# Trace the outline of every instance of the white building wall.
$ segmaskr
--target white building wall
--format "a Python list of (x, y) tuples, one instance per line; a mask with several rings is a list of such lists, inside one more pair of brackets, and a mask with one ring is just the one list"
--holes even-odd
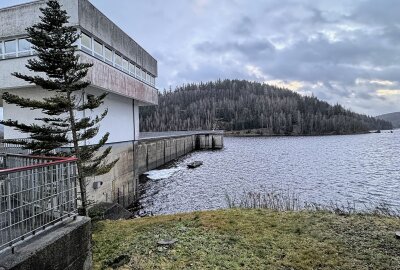
[[(97, 143), (106, 132), (110, 133), (108, 143), (121, 142), (126, 141), (130, 141), (134, 140), (134, 127), (133, 100), (129, 98), (110, 93), (109, 93), (104, 102), (103, 106), (100, 107), (91, 112), (92, 111), (86, 111), (86, 116), (91, 116), (100, 115), (108, 107), (108, 113), (106, 117), (100, 122), (100, 129), (99, 134), (88, 143), (93, 144)], [(85, 91), (89, 94), (99, 95), (101, 92), (101, 90), (90, 88)]]
[[(19, 121), (21, 123), (27, 124), (31, 124), (35, 123), (40, 124), (40, 122), (33, 119), (38, 118), (45, 116), (40, 110), (31, 110), (27, 108), (23, 109), (13, 104), (8, 104), (4, 102), (3, 105), (3, 119), (6, 120), (10, 119)], [(27, 88), (8, 90), (12, 93), (27, 98), (34, 99), (38, 97), (42, 98), (47, 97), (51, 95), (48, 91), (44, 91), (41, 89), (34, 87), (30, 88)], [(4, 139), (28, 138), (29, 136), (28, 134), (19, 132), (13, 128), (5, 126), (4, 129)]]
[(134, 125), (135, 123), (134, 130), (135, 141), (139, 139), (139, 134), (140, 130), (139, 123), (140, 122), (139, 117), (139, 106), (138, 101), (134, 100), (134, 110), (133, 114), (134, 118)]
[[(100, 123), (100, 127), (99, 134), (94, 138), (86, 143), (93, 144), (97, 143), (106, 132), (110, 133), (108, 143), (111, 143), (134, 140), (135, 128), (137, 128), (137, 139), (138, 137), (139, 120), (138, 115), (138, 107), (134, 110), (134, 109), (133, 100), (129, 98), (110, 93), (109, 93), (102, 106), (92, 111), (87, 110), (86, 112), (79, 117), (86, 116), (94, 116), (100, 114), (108, 107), (108, 114)], [(3, 119), (6, 120), (8, 119), (17, 120), (22, 123), (28, 124), (35, 123), (41, 124), (42, 123), (33, 119), (42, 117), (45, 115), (39, 110), (31, 110), (27, 108), (23, 109), (12, 104), (3, 103)], [(48, 91), (34, 87), (30, 88), (14, 89), (11, 92), (18, 95), (33, 99), (46, 97), (52, 94)], [(5, 127), (4, 134), (4, 139), (19, 138), (26, 138), (30, 136), (14, 129), (9, 127)], [(101, 93), (101, 90), (90, 88), (86, 90), (86, 94), (93, 94), (97, 95)], [(134, 118), (134, 111), (136, 114)]]

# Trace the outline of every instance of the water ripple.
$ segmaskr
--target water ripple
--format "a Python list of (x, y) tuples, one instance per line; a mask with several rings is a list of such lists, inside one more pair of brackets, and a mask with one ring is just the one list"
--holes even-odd
[[(151, 175), (164, 174), (156, 180), (142, 178), (142, 195), (140, 201), (144, 211), (148, 213), (159, 214), (185, 212), (196, 210), (226, 208), (226, 195), (239, 196), (246, 191), (259, 191), (275, 189), (292, 190), (301, 195), (301, 200), (325, 204), (333, 201), (342, 204), (353, 202), (373, 204), (383, 202), (395, 207), (400, 207), (400, 170), (399, 165), (400, 129), (392, 133), (388, 133), (342, 136), (304, 137), (224, 138), (225, 148), (219, 151), (206, 151), (193, 153), (169, 165), (167, 169), (178, 168), (165, 173), (153, 171)], [(186, 168), (186, 164), (196, 160), (203, 160), (203, 166), (192, 170)], [(170, 176), (168, 172), (174, 172)]]

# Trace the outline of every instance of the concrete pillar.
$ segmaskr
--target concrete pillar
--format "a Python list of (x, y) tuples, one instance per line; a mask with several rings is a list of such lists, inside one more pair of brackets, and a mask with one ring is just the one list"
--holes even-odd
[(156, 146), (157, 156), (157, 167), (161, 166), (161, 165), (165, 164), (165, 142), (164, 140), (160, 140), (156, 142), (157, 148)]
[(223, 136), (221, 135), (212, 135), (212, 149), (222, 149), (223, 147)]
[(152, 170), (156, 168), (157, 168), (157, 144), (156, 142), (152, 142), (147, 145), (147, 170)]
[(165, 153), (164, 155), (164, 159), (165, 163), (170, 162), (172, 160), (171, 153), (171, 139), (166, 139), (165, 141), (164, 139), (164, 144), (165, 148), (164, 153)]
[(138, 169), (139, 175), (147, 171), (147, 144), (145, 143), (139, 143), (138, 146), (137, 161), (138, 165)]

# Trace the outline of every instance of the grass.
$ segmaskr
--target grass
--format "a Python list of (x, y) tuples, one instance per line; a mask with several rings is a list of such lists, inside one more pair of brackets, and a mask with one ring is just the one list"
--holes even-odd
[[(400, 241), (394, 237), (394, 232), (400, 228), (400, 218), (361, 214), (342, 215), (320, 211), (292, 211), (282, 212), (263, 209), (229, 209), (223, 210), (150, 217), (130, 220), (110, 221), (100, 221), (94, 224), (93, 245), (94, 269), (260, 269), (400, 269)], [(169, 248), (156, 245), (158, 240), (175, 239), (179, 241)]]

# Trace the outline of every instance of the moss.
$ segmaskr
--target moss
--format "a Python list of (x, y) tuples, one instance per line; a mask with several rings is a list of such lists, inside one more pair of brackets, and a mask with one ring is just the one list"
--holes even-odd
[[(102, 221), (95, 223), (93, 236), (94, 244), (94, 261), (95, 269), (107, 269), (112, 262), (128, 253), (131, 258), (119, 269), (319, 269), (400, 269), (400, 241), (394, 238), (394, 231), (400, 228), (400, 219), (365, 215), (355, 215), (341, 216), (330, 213), (316, 212), (273, 212), (265, 210), (244, 210), (232, 209), (153, 217), (120, 221)], [(167, 247), (156, 246), (158, 240), (174, 238), (179, 240), (173, 246)]]

